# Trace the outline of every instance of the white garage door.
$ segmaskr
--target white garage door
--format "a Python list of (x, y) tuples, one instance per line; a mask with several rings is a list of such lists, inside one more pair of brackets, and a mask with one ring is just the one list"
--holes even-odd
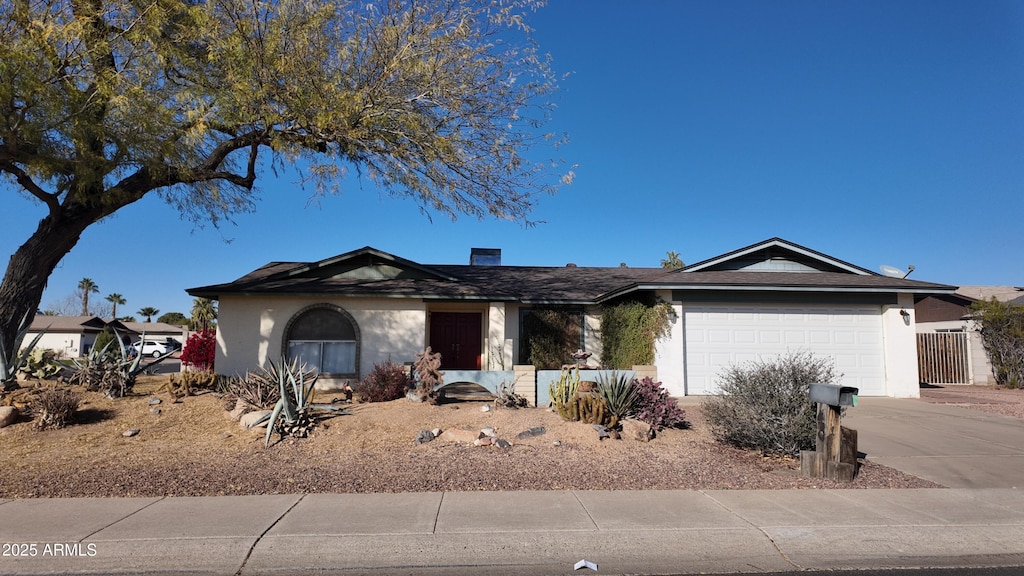
[(833, 358), (842, 385), (859, 387), (861, 395), (885, 395), (884, 356), (880, 307), (735, 305), (685, 305), (685, 345), (687, 394), (702, 395), (718, 393), (716, 378), (726, 366), (760, 358), (768, 360), (790, 351), (809, 350), (817, 356)]

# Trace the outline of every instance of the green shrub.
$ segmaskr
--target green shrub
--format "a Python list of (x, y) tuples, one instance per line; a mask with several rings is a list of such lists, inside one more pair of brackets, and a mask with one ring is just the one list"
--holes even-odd
[(643, 302), (633, 301), (603, 307), (601, 321), (602, 363), (609, 368), (620, 369), (629, 369), (636, 365), (654, 364), (655, 342), (667, 335), (670, 327), (669, 314), (670, 306), (666, 303), (648, 304)]
[(389, 359), (382, 363), (376, 363), (370, 373), (355, 385), (354, 390), (364, 402), (386, 402), (404, 397), (413, 384), (407, 368)]
[(582, 325), (582, 312), (578, 308), (553, 307), (531, 309), (523, 316), (522, 335), (520, 342), (520, 356), (538, 369), (559, 369), (571, 360), (571, 354), (580, 348), (580, 341)]
[(758, 450), (765, 454), (788, 455), (797, 456), (801, 450), (811, 449), (815, 446), (816, 423), (815, 405), (808, 399), (809, 383), (835, 383), (841, 375), (836, 374), (831, 359), (817, 357), (807, 351), (789, 353), (771, 361), (762, 359), (728, 367), (717, 377), (721, 395), (710, 398), (703, 403), (702, 411), (717, 439), (741, 448)]
[(974, 313), (974, 319), (983, 338), (983, 346), (989, 358), (997, 384), (1011, 388), (1024, 388), (1024, 306), (1000, 302), (994, 299), (986, 302), (975, 302), (972, 307)]

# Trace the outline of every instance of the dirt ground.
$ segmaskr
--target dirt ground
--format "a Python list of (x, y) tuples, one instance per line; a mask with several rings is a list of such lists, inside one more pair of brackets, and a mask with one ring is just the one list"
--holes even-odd
[[(931, 483), (867, 461), (851, 485), (798, 477), (798, 460), (765, 457), (719, 444), (712, 437), (697, 406), (684, 405), (689, 427), (662, 431), (649, 443), (632, 440), (600, 440), (590, 425), (566, 422), (545, 408), (481, 410), (486, 402), (457, 402), (434, 406), (400, 400), (384, 403), (347, 405), (345, 414), (326, 417), (309, 438), (279, 441), (264, 449), (264, 430), (247, 430), (226, 416), (225, 399), (211, 392), (174, 402), (166, 393), (155, 393), (165, 377), (142, 378), (130, 397), (114, 400), (86, 392), (74, 424), (64, 429), (40, 431), (27, 419), (0, 431), (0, 498), (44, 497), (233, 495), (318, 492), (374, 492), (597, 489), (704, 489), (889, 488), (936, 487)], [(418, 445), (414, 441), (419, 430), (479, 430), (488, 426), (513, 445), (507, 449), (438, 439)], [(979, 406), (1001, 406), (1004, 414), (1024, 408), (1024, 391), (981, 390), (993, 400)], [(542, 426), (546, 433), (531, 438), (517, 439), (519, 432)], [(942, 401), (942, 392), (924, 395), (927, 401)], [(133, 428), (140, 432), (133, 437), (122, 435)], [(332, 399), (322, 394), (317, 401), (327, 402)], [(151, 398), (160, 398), (161, 404), (150, 405)]]

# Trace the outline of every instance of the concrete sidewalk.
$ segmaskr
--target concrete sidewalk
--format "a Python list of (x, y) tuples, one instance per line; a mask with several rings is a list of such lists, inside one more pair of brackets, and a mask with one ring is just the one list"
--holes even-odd
[(598, 574), (684, 574), (704, 572), (756, 572), (836, 568), (1024, 565), (1024, 490), (936, 490), (654, 491), (475, 492), (329, 495), (323, 494), (195, 498), (47, 499), (0, 501), (0, 574), (376, 574), (587, 574), (590, 569), (572, 570), (581, 558), (598, 564)]

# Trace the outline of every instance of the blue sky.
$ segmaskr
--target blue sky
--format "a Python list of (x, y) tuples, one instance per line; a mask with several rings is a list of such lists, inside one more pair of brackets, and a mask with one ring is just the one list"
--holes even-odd
[[(530, 228), (504, 221), (423, 217), (413, 202), (380, 196), (370, 183), (347, 178), (340, 194), (311, 205), (291, 174), (263, 173), (256, 213), (236, 216), (234, 226), (197, 229), (156, 197), (144, 199), (89, 230), (51, 277), (42, 307), (72, 294), (81, 277), (93, 278), (103, 296), (116, 291), (128, 299), (119, 316), (146, 306), (189, 314), (191, 302), (185, 288), (229, 281), (273, 260), (314, 261), (368, 245), (423, 263), (468, 263), (470, 247), (501, 247), (506, 265), (656, 266), (670, 249), (691, 263), (777, 236), (876, 271), (879, 265), (917, 266), (910, 278), (959, 285), (1024, 285), (1024, 4), (1014, 1), (908, 1), (811, 2), (554, 0), (531, 19), (540, 48), (551, 54), (556, 71), (569, 73), (555, 97), (558, 107), (549, 128), (572, 138), (557, 154), (577, 166), (575, 183), (540, 201), (531, 218), (546, 222)], [(0, 250), (10, 254), (30, 235), (43, 209), (9, 193), (0, 228)]]

